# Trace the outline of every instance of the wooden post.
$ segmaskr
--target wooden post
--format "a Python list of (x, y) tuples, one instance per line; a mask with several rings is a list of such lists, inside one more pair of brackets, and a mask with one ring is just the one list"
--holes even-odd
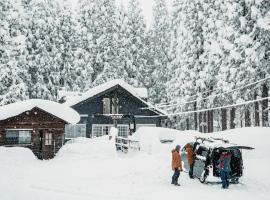
[[(114, 114), (118, 114), (118, 104), (117, 97), (117, 93), (115, 90), (114, 94), (114, 98), (112, 104), (113, 102), (114, 108), (113, 106), (114, 110), (114, 112), (113, 110)], [(113, 122), (114, 123), (114, 127), (117, 128), (117, 117), (114, 117)]]

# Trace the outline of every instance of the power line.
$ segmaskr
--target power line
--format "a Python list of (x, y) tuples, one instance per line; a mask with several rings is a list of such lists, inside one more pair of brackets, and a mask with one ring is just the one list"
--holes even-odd
[(165, 115), (148, 116), (136, 115), (134, 116), (137, 118), (142, 118), (163, 117), (174, 116), (190, 114), (196, 113), (209, 111), (213, 110), (217, 110), (225, 108), (235, 107), (243, 105), (251, 104), (252, 103), (261, 101), (265, 100), (270, 99), (270, 97), (264, 97), (266, 98), (255, 99), (257, 100), (252, 100), (236, 104), (232, 104), (230, 105), (217, 107), (206, 109), (197, 110), (182, 112), (176, 113)]
[[(202, 98), (198, 100), (186, 101), (188, 102), (181, 103), (177, 103), (169, 105), (159, 106), (158, 108), (169, 108), (182, 105), (186, 105), (186, 104), (198, 102), (204, 100), (210, 99), (214, 97), (221, 96), (221, 95), (231, 93), (245, 88), (256, 84), (264, 81), (270, 79), (270, 75), (269, 77), (262, 79), (252, 83), (246, 85), (241, 87), (236, 88), (230, 91), (220, 93), (213, 95), (207, 96), (209, 97)], [(140, 108), (143, 109), (155, 108), (157, 107), (143, 107), (145, 108)]]

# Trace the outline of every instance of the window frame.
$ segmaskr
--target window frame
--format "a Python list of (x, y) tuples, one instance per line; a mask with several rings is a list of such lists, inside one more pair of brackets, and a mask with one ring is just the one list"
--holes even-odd
[[(109, 134), (110, 130), (111, 127), (115, 127), (114, 126), (113, 124), (92, 124), (92, 127), (91, 138), (95, 138), (104, 136)], [(118, 137), (127, 137), (129, 134), (129, 125), (127, 124), (118, 124), (117, 129), (118, 127)], [(123, 133), (119, 133), (123, 130), (124, 127), (126, 131), (126, 133), (122, 134)], [(95, 131), (99, 131), (99, 133), (95, 133)], [(108, 127), (108, 131), (107, 129)], [(107, 131), (109, 132), (106, 132)]]
[(53, 145), (53, 133), (49, 132), (45, 132), (44, 143), (45, 146), (49, 146)]
[[(33, 129), (5, 129), (5, 143), (9, 143), (7, 138), (13, 138), (11, 137), (7, 137), (8, 133), (8, 131), (13, 131), (13, 133), (16, 133), (16, 137), (12, 137), (17, 139), (13, 140), (17, 142), (12, 142), (9, 144), (6, 145), (31, 145), (32, 143), (32, 137)], [(28, 136), (27, 137), (23, 137), (19, 135), (24, 135), (21, 133), (27, 133)], [(22, 138), (28, 138), (23, 140), (22, 139)], [(26, 141), (27, 142), (22, 142), (22, 141)]]
[[(87, 124), (84, 124), (80, 123), (82, 124), (77, 124), (73, 125), (69, 124), (65, 125), (65, 135), (67, 139), (71, 138), (84, 137), (86, 137), (87, 129)], [(83, 132), (84, 134), (83, 136), (81, 135), (77, 136), (79, 135), (75, 133), (76, 126), (77, 128), (78, 126), (82, 127), (86, 130)], [(70, 130), (68, 130), (69, 128), (72, 129), (72, 133), (68, 132)]]
[(111, 114), (111, 98), (107, 97), (104, 97), (102, 101), (103, 101), (103, 114)]

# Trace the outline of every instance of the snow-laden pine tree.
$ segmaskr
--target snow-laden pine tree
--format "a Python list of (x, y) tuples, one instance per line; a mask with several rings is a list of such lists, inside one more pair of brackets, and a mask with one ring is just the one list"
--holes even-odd
[[(245, 0), (236, 2), (234, 1), (229, 1), (222, 5), (223, 9), (222, 12), (224, 16), (220, 30), (219, 29), (217, 41), (222, 54), (222, 62), (218, 65), (219, 69), (217, 77), (217, 87), (220, 92), (224, 92), (229, 91), (240, 86), (244, 86), (249, 83), (259, 80), (265, 77), (267, 73), (267, 59), (267, 47), (269, 50), (269, 42), (267, 45), (267, 36), (269, 39), (269, 31), (268, 33), (261, 29), (257, 21), (265, 16), (269, 7), (269, 2), (265, 1), (243, 1)], [(260, 121), (258, 113), (259, 107), (258, 103), (254, 103), (240, 108), (239, 106), (236, 110), (238, 114), (235, 114), (235, 108), (230, 109), (230, 127), (233, 128), (236, 126), (243, 126), (260, 125)], [(226, 95), (220, 98), (220, 103), (224, 105), (227, 104), (237, 103), (258, 98), (262, 92), (253, 86)], [(222, 129), (226, 129), (227, 119), (226, 114), (223, 110), (222, 125)], [(262, 112), (264, 117), (268, 115)], [(238, 120), (234, 119), (236, 115)], [(264, 91), (265, 85), (262, 88)], [(224, 101), (225, 98), (228, 101)]]
[(54, 86), (58, 87), (64, 87), (69, 90), (77, 89), (80, 87), (84, 87), (84, 85), (77, 85), (77, 80), (81, 78), (76, 72), (76, 70), (80, 70), (76, 64), (75, 57), (79, 42), (78, 39), (79, 39), (78, 34), (80, 31), (73, 13), (71, 9), (71, 5), (67, 2), (63, 1), (61, 5), (59, 5), (55, 22), (55, 26), (56, 30), (53, 34), (52, 41), (52, 50), (53, 54), (51, 58), (56, 72), (52, 75), (53, 79), (52, 79)]
[(127, 30), (126, 47), (125, 52), (126, 50), (126, 55), (127, 63), (126, 70), (128, 74), (129, 78), (134, 79), (132, 80), (137, 80), (134, 86), (144, 86), (145, 73), (146, 75), (148, 70), (146, 52), (147, 51), (146, 44), (146, 27), (144, 19), (141, 8), (139, 6), (139, 0), (130, 0), (128, 4), (127, 11)]
[(92, 83), (96, 85), (107, 81), (105, 77), (107, 72), (114, 71), (116, 67), (115, 60), (115, 42), (117, 33), (116, 22), (115, 24), (116, 16), (116, 6), (114, 0), (84, 0), (80, 2), (80, 21), (84, 37), (83, 42), (83, 49), (87, 52), (86, 58), (91, 67), (93, 71), (92, 76), (88, 77), (94, 82)]
[[(202, 86), (202, 81), (198, 78), (201, 68), (201, 66), (199, 62), (199, 58), (202, 53), (202, 45), (203, 41), (202, 34), (202, 29), (199, 16), (199, 12), (201, 8), (200, 0), (192, 1), (182, 0), (184, 1), (174, 1), (173, 16), (173, 25), (172, 29), (173, 33), (172, 34), (175, 38), (170, 41), (174, 43), (171, 45), (171, 58), (169, 66), (170, 72), (172, 75), (169, 80), (167, 85), (168, 89), (169, 97), (169, 101), (178, 103), (179, 105), (180, 106), (176, 106), (174, 110), (175, 112), (188, 109), (193, 108), (194, 105), (190, 104), (185, 104), (186, 101), (188, 101), (195, 99), (189, 97), (198, 93), (196, 92), (204, 92), (199, 90)], [(202, 106), (197, 104), (194, 109), (197, 109), (197, 106)], [(202, 120), (199, 120), (199, 123), (202, 123)], [(180, 119), (184, 119), (182, 115)], [(182, 102), (184, 105), (180, 105)]]
[(55, 36), (57, 32), (57, 23), (59, 22), (58, 13), (59, 9), (59, 5), (56, 1), (42, 0), (33, 0), (28, 4), (27, 11), (28, 15), (27, 46), (27, 67), (29, 78), (27, 79), (27, 83), (29, 90), (29, 97), (31, 98), (56, 99), (58, 86), (56, 82), (57, 82), (58, 77), (55, 81), (55, 77), (60, 75), (60, 70), (56, 64), (56, 59), (57, 53), (55, 40)]
[(26, 55), (24, 22), (24, 11), (20, 1), (14, 0), (4, 0), (0, 2), (0, 28), (1, 26), (0, 35), (0, 99), (0, 105), (15, 102), (19, 100), (27, 99), (27, 89), (24, 83), (26, 73), (25, 71)]
[(168, 53), (169, 49), (170, 41), (170, 31), (169, 33), (170, 25), (170, 19), (165, 0), (156, 0), (153, 9), (153, 20), (152, 24), (148, 33), (148, 50), (147, 52), (148, 56), (147, 60), (148, 60), (147, 64), (149, 69), (149, 74), (147, 80), (149, 79), (149, 82), (144, 82), (148, 89), (150, 98), (153, 103), (167, 102), (166, 86), (168, 74), (167, 67), (169, 59)]
[(127, 43), (129, 36), (127, 32), (127, 24), (128, 20), (126, 11), (123, 5), (121, 3), (120, 5), (116, 7), (115, 19), (114, 23), (115, 27), (115, 32), (113, 36), (113, 40), (111, 42), (113, 46), (114, 49), (113, 54), (114, 59), (113, 64), (113, 66), (108, 65), (104, 67), (104, 70), (98, 75), (98, 79), (102, 80), (102, 82), (108, 81), (114, 79), (123, 79), (133, 85), (137, 83), (137, 80), (134, 79), (133, 75), (128, 73), (129, 71), (128, 66), (129, 62), (127, 50), (128, 48)]

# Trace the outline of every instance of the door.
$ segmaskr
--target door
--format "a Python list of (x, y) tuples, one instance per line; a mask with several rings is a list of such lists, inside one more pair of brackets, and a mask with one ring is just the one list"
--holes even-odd
[(50, 159), (54, 157), (54, 145), (53, 134), (50, 130), (46, 130), (43, 135), (43, 141), (44, 139), (43, 146), (43, 158), (46, 159)]

